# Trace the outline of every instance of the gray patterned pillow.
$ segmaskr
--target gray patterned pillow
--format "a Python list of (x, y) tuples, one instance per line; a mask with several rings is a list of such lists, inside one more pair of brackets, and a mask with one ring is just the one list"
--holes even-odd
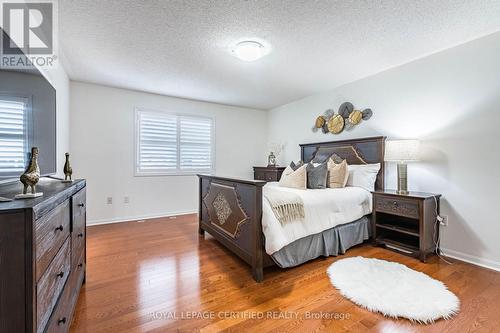
[(296, 165), (293, 161), (290, 163), (290, 167), (291, 167), (293, 171), (295, 171), (299, 168), (304, 165), (304, 162), (300, 160), (301, 161), (296, 162), (298, 163)]
[(312, 161), (314, 163), (320, 163), (327, 162), (330, 158), (335, 161), (334, 162), (338, 164), (342, 162), (343, 160), (342, 158), (335, 153), (332, 154), (331, 152), (327, 151), (318, 151), (314, 157)]
[(327, 163), (323, 163), (315, 167), (312, 163), (309, 163), (306, 168), (307, 174), (307, 188), (314, 189), (323, 189), (327, 187), (327, 182), (328, 168)]

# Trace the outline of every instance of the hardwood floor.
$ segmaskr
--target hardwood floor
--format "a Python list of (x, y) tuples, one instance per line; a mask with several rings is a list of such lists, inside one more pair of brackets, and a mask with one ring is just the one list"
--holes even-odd
[[(450, 266), (433, 255), (427, 264), (383, 249), (364, 245), (353, 248), (344, 256), (318, 259), (292, 269), (266, 268), (264, 283), (258, 284), (252, 280), (249, 267), (208, 235), (204, 239), (198, 236), (196, 215), (186, 215), (171, 219), (157, 219), (144, 222), (134, 222), (88, 227), (87, 254), (87, 278), (79, 299), (71, 332), (78, 332), (229, 332), (440, 332), (496, 332), (500, 324), (500, 273), (456, 261)], [(461, 311), (454, 319), (429, 325), (413, 324), (406, 320), (393, 320), (360, 308), (342, 297), (331, 285), (326, 274), (327, 267), (334, 261), (349, 256), (361, 256), (379, 258), (399, 262), (444, 282), (461, 299)]]

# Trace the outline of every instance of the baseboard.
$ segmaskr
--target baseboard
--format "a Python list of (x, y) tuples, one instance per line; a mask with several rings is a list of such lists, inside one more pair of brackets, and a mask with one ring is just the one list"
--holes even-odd
[(140, 220), (144, 220), (158, 218), (176, 216), (181, 215), (196, 214), (198, 211), (184, 211), (180, 212), (169, 212), (157, 214), (149, 215), (130, 216), (126, 217), (119, 217), (110, 219), (106, 219), (92, 220), (87, 221), (87, 226), (99, 225), (116, 223), (136, 221)]
[(497, 271), (500, 271), (500, 262), (498, 262), (488, 259), (478, 257), (453, 250), (442, 248), (440, 249), (445, 256), (462, 261), (479, 266)]

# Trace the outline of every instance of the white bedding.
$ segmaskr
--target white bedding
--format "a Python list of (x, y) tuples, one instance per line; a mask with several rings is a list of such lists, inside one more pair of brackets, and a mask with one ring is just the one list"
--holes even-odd
[(372, 212), (372, 196), (370, 192), (362, 188), (356, 187), (349, 187), (338, 189), (329, 188), (327, 189), (309, 189), (305, 190), (282, 187), (279, 187), (277, 182), (266, 183), (265, 187), (272, 186), (277, 188), (283, 191), (296, 193), (302, 198), (304, 205), (305, 219), (297, 221), (288, 222), (283, 225), (277, 220), (267, 200), (263, 197), (263, 209), (262, 224), (265, 237), (265, 244), (266, 252), (270, 255), (296, 240), (310, 235), (319, 233), (323, 231), (342, 224), (352, 222)]

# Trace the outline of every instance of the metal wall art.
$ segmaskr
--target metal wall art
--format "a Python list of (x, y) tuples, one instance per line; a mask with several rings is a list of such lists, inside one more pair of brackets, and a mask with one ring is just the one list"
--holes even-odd
[(337, 115), (333, 109), (329, 109), (324, 112), (324, 114), (317, 117), (313, 129), (314, 133), (315, 132), (321, 129), (323, 133), (339, 134), (346, 130), (350, 130), (363, 121), (361, 120), (369, 120), (373, 114), (372, 109), (366, 109), (362, 111), (358, 110), (355, 110), (353, 104), (348, 102), (345, 102), (340, 106)]

